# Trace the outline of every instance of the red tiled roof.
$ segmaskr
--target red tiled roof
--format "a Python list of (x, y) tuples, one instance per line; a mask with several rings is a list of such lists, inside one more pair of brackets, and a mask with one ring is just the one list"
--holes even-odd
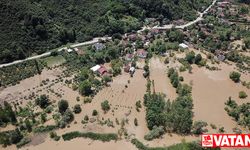
[(102, 67), (98, 69), (98, 72), (102, 75), (107, 72), (107, 70), (104, 66), (100, 66)]

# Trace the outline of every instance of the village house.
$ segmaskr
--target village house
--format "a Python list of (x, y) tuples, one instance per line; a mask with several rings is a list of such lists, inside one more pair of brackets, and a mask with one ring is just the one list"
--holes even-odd
[(131, 41), (135, 42), (137, 39), (137, 35), (135, 34), (130, 34), (132, 35), (128, 35), (128, 39)]
[(73, 49), (69, 48), (68, 48), (64, 49), (64, 50), (69, 53), (73, 52)]
[(160, 30), (156, 29), (154, 29), (150, 30), (150, 31), (152, 35), (156, 35), (160, 33)]
[(188, 49), (190, 47), (184, 43), (180, 43), (182, 44), (179, 44), (179, 47), (184, 49)]
[(100, 75), (105, 75), (107, 72), (107, 68), (106, 70), (105, 66), (101, 65), (97, 65), (93, 67), (89, 70), (93, 70), (92, 71), (99, 74)]
[(132, 55), (134, 54), (126, 54), (125, 59), (127, 61), (132, 61), (134, 56)]
[(147, 56), (148, 52), (143, 49), (138, 49), (137, 52), (136, 52), (138, 57), (141, 58), (145, 59)]
[(128, 64), (126, 65), (125, 65), (123, 69), (124, 69), (124, 72), (129, 73), (130, 67)]
[(96, 51), (100, 51), (106, 48), (106, 46), (102, 43), (96, 43), (94, 45), (93, 43), (92, 49), (93, 47)]

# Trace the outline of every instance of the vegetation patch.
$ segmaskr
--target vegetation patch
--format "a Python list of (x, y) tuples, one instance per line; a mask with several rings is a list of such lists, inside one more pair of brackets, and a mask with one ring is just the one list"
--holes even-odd
[(41, 126), (37, 127), (33, 130), (35, 134), (36, 133), (41, 133), (48, 132), (54, 130), (58, 128), (56, 125), (49, 125), (47, 126)]
[(65, 61), (66, 63), (66, 59), (61, 55), (57, 55), (59, 56), (51, 56), (44, 59), (44, 60), (49, 68), (50, 67), (51, 67), (60, 65), (64, 63)]
[(85, 138), (89, 138), (93, 140), (97, 140), (105, 142), (110, 142), (108, 141), (115, 140), (115, 142), (118, 138), (118, 135), (113, 133), (104, 134), (98, 133), (89, 132), (83, 133), (77, 131), (68, 133), (62, 135), (62, 137), (64, 141), (68, 141), (73, 139), (76, 138), (81, 138), (79, 137)]

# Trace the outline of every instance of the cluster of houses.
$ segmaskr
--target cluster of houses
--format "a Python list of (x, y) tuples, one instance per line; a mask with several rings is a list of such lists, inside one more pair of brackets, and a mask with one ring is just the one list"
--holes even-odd
[[(123, 57), (123, 58), (126, 62), (126, 64), (123, 68), (124, 72), (126, 72), (132, 74), (134, 73), (136, 69), (135, 67), (131, 65), (134, 58), (146, 59), (148, 55), (148, 51), (147, 50), (149, 47), (150, 43), (154, 41), (155, 37), (161, 33), (161, 30), (156, 29), (152, 29), (147, 31), (137, 33), (125, 34), (120, 42), (120, 44), (124, 47), (125, 47), (126, 54)], [(107, 75), (107, 70), (104, 66), (100, 65), (96, 65), (91, 68), (92, 71), (97, 73), (102, 76), (105, 75)], [(96, 43), (92, 45), (92, 48), (96, 51), (106, 50), (104, 49), (106, 48), (105, 44), (101, 43)], [(178, 46), (182, 49), (188, 49), (189, 47), (187, 43), (182, 43)], [(142, 44), (143, 45), (142, 48), (137, 48), (136, 46), (136, 42), (138, 42), (139, 40)], [(128, 48), (133, 50), (129, 52), (126, 51), (126, 50), (129, 46), (131, 48)]]

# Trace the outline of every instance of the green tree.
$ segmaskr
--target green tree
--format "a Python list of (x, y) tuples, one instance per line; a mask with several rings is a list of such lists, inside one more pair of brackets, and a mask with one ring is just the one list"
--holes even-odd
[(64, 100), (60, 100), (58, 103), (58, 106), (59, 112), (63, 114), (68, 108), (69, 106), (68, 101)]
[(195, 63), (194, 62), (195, 57), (195, 53), (192, 51), (188, 53), (187, 52), (185, 59), (191, 64)]
[(241, 74), (237, 72), (233, 71), (234, 72), (231, 72), (229, 76), (231, 80), (233, 80), (235, 82), (239, 82), (240, 80)]
[(40, 95), (40, 97), (35, 100), (36, 106), (37, 104), (40, 108), (45, 109), (49, 104), (49, 99), (47, 95), (43, 94), (44, 95)]
[(91, 88), (91, 84), (88, 80), (84, 80), (84, 81), (80, 83), (79, 88), (79, 89), (80, 94), (87, 96), (91, 94), (92, 92)]
[(202, 58), (201, 54), (197, 54), (194, 61), (196, 63), (194, 64), (199, 64), (202, 59)]
[(198, 121), (194, 122), (194, 124), (192, 128), (192, 133), (196, 135), (199, 135), (204, 133), (208, 131), (207, 129), (203, 129), (208, 125), (206, 122), (202, 121)]

